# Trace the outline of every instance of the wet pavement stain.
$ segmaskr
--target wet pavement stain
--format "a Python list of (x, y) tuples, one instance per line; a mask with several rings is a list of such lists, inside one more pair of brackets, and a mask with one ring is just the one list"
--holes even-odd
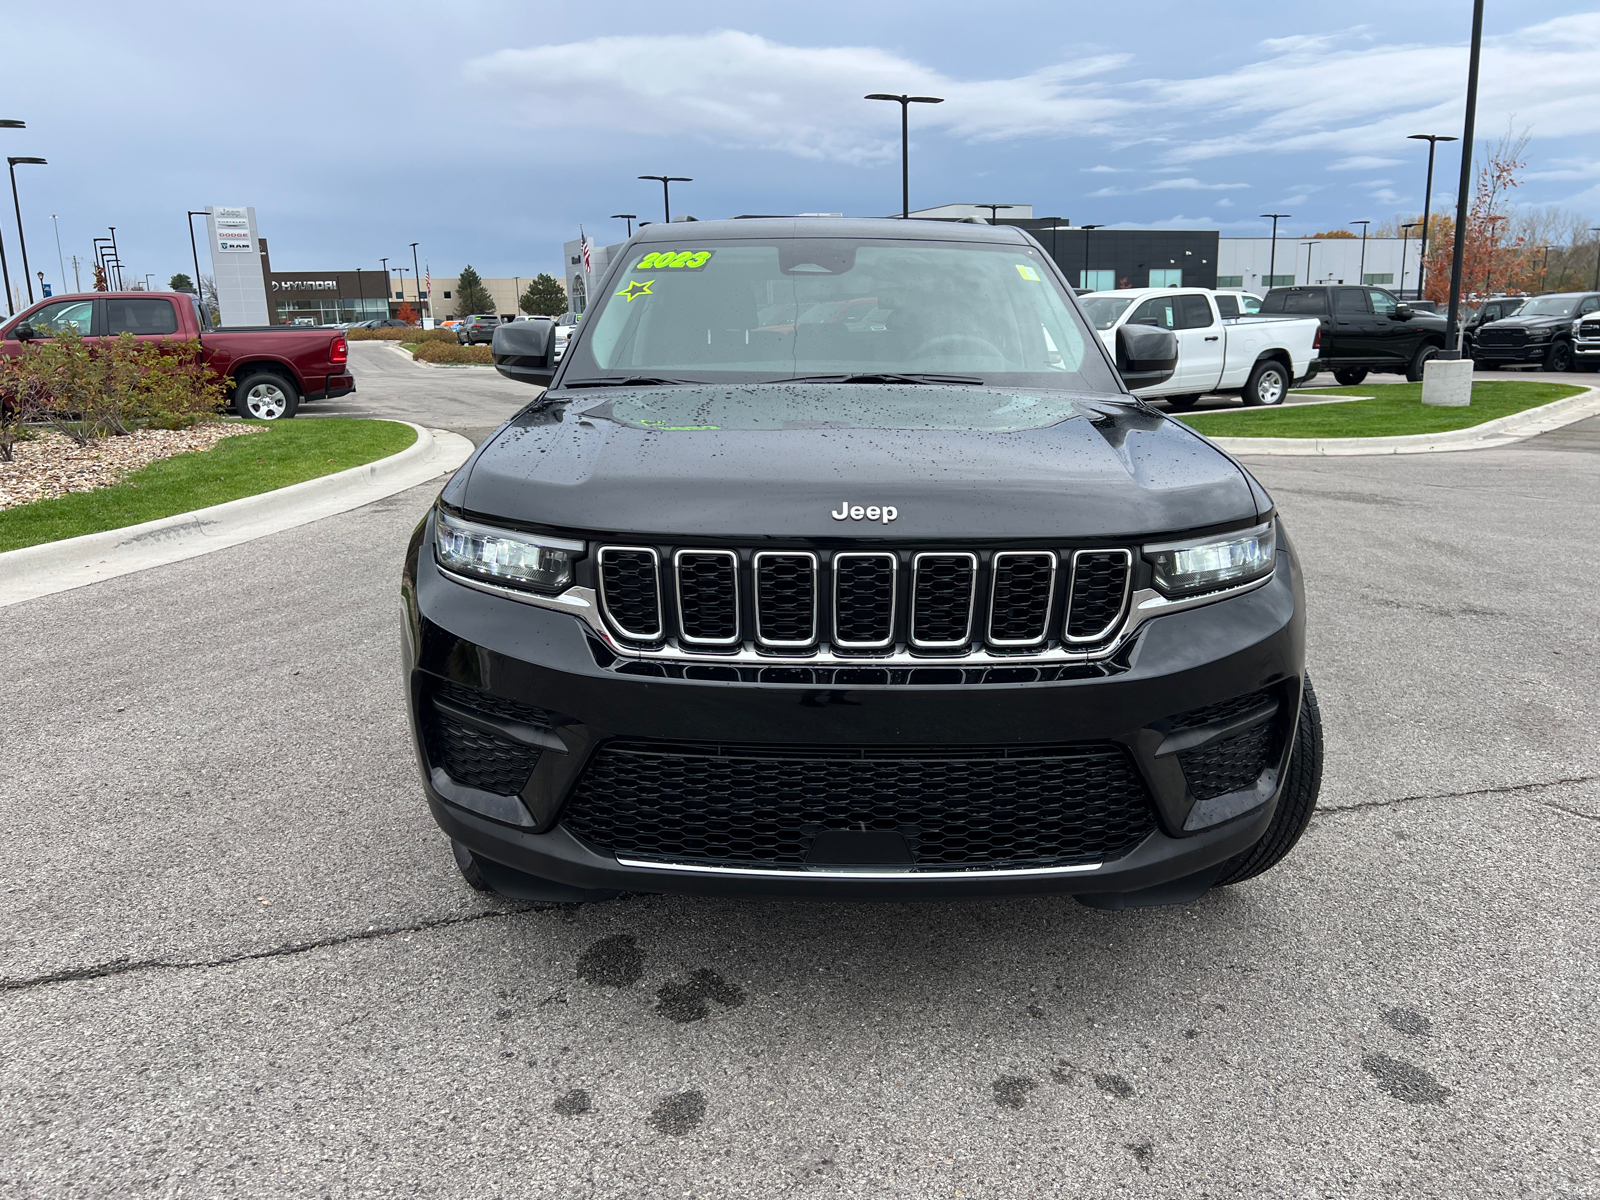
[(1038, 1086), (1032, 1078), (1017, 1076), (1000, 1076), (991, 1085), (995, 1103), (1004, 1108), (1019, 1110), (1025, 1106), (1027, 1094)]
[(706, 1108), (705, 1096), (699, 1090), (692, 1090), (666, 1097), (658, 1103), (648, 1119), (648, 1123), (662, 1133), (674, 1136), (682, 1136), (692, 1131), (702, 1122)]
[(578, 958), (576, 972), (580, 979), (597, 986), (628, 987), (638, 982), (643, 970), (643, 954), (632, 935), (618, 934), (601, 939), (588, 947)]
[(726, 1008), (738, 1008), (746, 1002), (744, 992), (738, 985), (729, 983), (717, 973), (707, 968), (701, 968), (691, 972), (687, 982), (668, 981), (658, 990), (656, 1011), (662, 1016), (677, 1023), (688, 1023), (706, 1018), (710, 1013), (707, 998)]
[(1412, 1036), (1425, 1037), (1431, 1034), (1431, 1022), (1429, 1018), (1417, 1011), (1403, 1007), (1393, 1007), (1380, 1009), (1381, 1020), (1397, 1031)]
[(1427, 1103), (1442, 1104), (1451, 1093), (1450, 1089), (1444, 1088), (1431, 1073), (1405, 1061), (1380, 1052), (1363, 1057), (1362, 1067), (1376, 1078), (1381, 1089), (1401, 1101), (1414, 1104)]
[(1134, 1157), (1147, 1173), (1151, 1170), (1150, 1164), (1153, 1158), (1153, 1143), (1134, 1143), (1124, 1144), (1124, 1148), (1131, 1152)]
[(1124, 1078), (1119, 1075), (1108, 1073), (1094, 1073), (1094, 1080), (1097, 1086), (1103, 1091), (1120, 1099), (1126, 1099), (1134, 1096), (1135, 1090)]
[(557, 1114), (568, 1117), (578, 1116), (593, 1111), (590, 1095), (585, 1089), (573, 1089), (555, 1100), (552, 1107)]

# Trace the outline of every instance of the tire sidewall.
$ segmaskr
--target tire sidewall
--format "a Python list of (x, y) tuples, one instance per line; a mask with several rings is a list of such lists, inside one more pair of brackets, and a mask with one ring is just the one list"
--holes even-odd
[[(1278, 361), (1270, 360), (1257, 365), (1248, 379), (1243, 397), (1245, 404), (1252, 407), (1273, 406), (1281, 406), (1285, 401), (1290, 385), (1289, 373)], [(1266, 399), (1261, 394), (1263, 383), (1268, 375), (1275, 375), (1279, 384), (1275, 399)]]
[(1552, 346), (1545, 356), (1544, 369), (1548, 371), (1561, 372), (1574, 370), (1575, 358), (1569, 343), (1557, 340)]
[[(277, 374), (269, 372), (257, 372), (239, 382), (235, 387), (234, 410), (241, 418), (255, 420), (280, 420), (293, 418), (296, 414), (300, 400), (298, 391), (294, 384)], [(283, 401), (282, 411), (272, 415), (254, 412), (250, 408), (250, 394), (253, 389), (276, 387), (282, 395)]]
[(1420, 382), (1424, 377), (1426, 363), (1437, 356), (1440, 351), (1440, 347), (1430, 344), (1425, 344), (1418, 349), (1406, 374), (1408, 382)]

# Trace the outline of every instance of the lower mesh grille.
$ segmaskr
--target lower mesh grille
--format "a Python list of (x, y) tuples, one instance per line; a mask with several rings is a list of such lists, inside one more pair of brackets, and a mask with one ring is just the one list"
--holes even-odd
[(1253, 787), (1276, 758), (1277, 744), (1276, 723), (1269, 720), (1250, 727), (1236, 734), (1209, 742), (1191, 750), (1178, 752), (1178, 762), (1195, 799), (1204, 800)]
[(1128, 587), (1131, 558), (1126, 550), (1078, 552), (1074, 557), (1071, 591), (1066, 629), (1069, 638), (1079, 640), (1095, 640), (1107, 635), (1120, 619)]
[(915, 869), (970, 869), (1074, 865), (1119, 859), (1155, 828), (1146, 789), (1122, 748), (1112, 746), (1007, 750), (988, 748), (850, 750), (838, 747), (794, 748), (670, 745), (616, 741), (592, 758), (561, 820), (567, 829), (605, 853), (713, 865), (802, 866), (817, 836), (826, 831), (900, 833), (910, 848)]
[(464, 785), (503, 795), (515, 795), (521, 791), (540, 756), (539, 749), (497, 736), (436, 709), (430, 714), (428, 739), (430, 759), (433, 765), (441, 768), (454, 780)]
[(1174, 731), (1189, 729), (1233, 719), (1261, 706), (1275, 697), (1272, 691), (1263, 689), (1185, 712), (1173, 720)]

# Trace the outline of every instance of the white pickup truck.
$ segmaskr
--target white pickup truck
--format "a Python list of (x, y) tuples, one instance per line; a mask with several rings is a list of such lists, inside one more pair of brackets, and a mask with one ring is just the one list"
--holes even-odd
[(1219, 309), (1215, 294), (1203, 288), (1171, 288), (1127, 289), (1080, 295), (1079, 302), (1108, 348), (1115, 353), (1117, 327), (1127, 323), (1146, 324), (1174, 331), (1180, 348), (1176, 372), (1164, 383), (1134, 390), (1142, 399), (1163, 399), (1171, 408), (1189, 408), (1206, 393), (1239, 393), (1247, 406), (1281, 405), (1292, 384), (1316, 374), (1321, 324), (1316, 318), (1225, 317)]

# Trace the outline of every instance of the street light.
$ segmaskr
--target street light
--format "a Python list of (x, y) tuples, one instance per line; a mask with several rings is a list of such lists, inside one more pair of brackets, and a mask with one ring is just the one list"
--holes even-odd
[[(15, 310), (9, 280), (9, 272), (4, 250), (3, 237), (0, 237), (0, 279), (3, 283), (8, 314), (14, 314)], [(22, 120), (0, 119), (0, 128), (7, 129), (22, 129), (26, 127)]]
[(671, 220), (670, 213), (670, 199), (669, 186), (671, 182), (689, 182), (693, 181), (692, 177), (675, 177), (660, 175), (642, 175), (636, 178), (643, 180), (655, 180), (661, 182), (663, 189), (664, 211), (664, 219), (668, 224)]
[(874, 93), (863, 98), (876, 101), (890, 101), (900, 103), (902, 111), (902, 218), (906, 220), (909, 216), (908, 126), (908, 116), (909, 104), (914, 103), (936, 104), (944, 102), (942, 98), (926, 96), (917, 96)]
[(1484, 10), (1484, 0), (1474, 0), (1466, 100), (1456, 210), (1449, 299), (1445, 337), (1445, 348), (1440, 357), (1446, 360), (1460, 360), (1462, 336), (1458, 321), (1459, 315), (1468, 206), (1471, 194), (1471, 148), (1474, 143), (1475, 123)]
[(62, 253), (61, 244), (59, 234), (59, 222), (56, 214), (52, 214), (52, 221), (54, 226), (56, 239), (58, 248), (58, 264), (61, 274), (61, 284), (63, 292), (66, 292), (65, 283), (64, 257)]
[(1362, 226), (1360, 262), (1358, 269), (1358, 282), (1364, 285), (1365, 281), (1364, 263), (1365, 247), (1367, 236), (1367, 228), (1370, 224), (1369, 220), (1349, 221), (1347, 224), (1356, 224)]
[[(1498, 249), (1498, 233), (1491, 233), (1490, 238), (1490, 244), (1486, 249), (1486, 266), (1485, 299), (1492, 295), (1492, 272), (1495, 261), (1495, 253)], [(1490, 225), (1491, 231), (1500, 228), (1493, 223), (1508, 221), (1507, 217), (1503, 215), (1489, 215), (1484, 220)]]
[(122, 279), (121, 268), (122, 264), (115, 239), (115, 227), (109, 227), (112, 256), (116, 259), (117, 267), (117, 273), (118, 291), (122, 290)]
[[(414, 268), (414, 281), (418, 289), (419, 307), (422, 301), (421, 296), (421, 289), (422, 276), (418, 268), (417, 247), (419, 242), (412, 242), (409, 247), (413, 250)], [(428, 302), (428, 317), (431, 321), (434, 316), (431, 303), (431, 288), (430, 286)], [(419, 321), (421, 316), (419, 311)]]
[(1406, 256), (1409, 234), (1409, 230), (1418, 226), (1421, 222), (1413, 222), (1400, 225), (1403, 234), (1402, 255), (1402, 267), (1399, 296), (1404, 297), (1406, 262)]
[(1263, 218), (1271, 218), (1273, 222), (1271, 239), (1271, 246), (1269, 258), (1268, 286), (1269, 290), (1273, 286), (1272, 281), (1276, 277), (1275, 268), (1275, 248), (1278, 219), (1285, 219), (1292, 214), (1269, 213), (1259, 215)]
[(978, 203), (973, 205), (975, 207), (991, 209), (991, 223), (997, 218), (997, 211), (1002, 208), (1007, 209), (1013, 208), (1014, 206), (1007, 204)]
[(632, 226), (633, 220), (637, 219), (637, 214), (612, 214), (611, 219), (625, 219), (627, 222), (627, 237), (631, 240)]
[(21, 164), (46, 165), (47, 160), (40, 157), (7, 157), (13, 195), (19, 242), (23, 261), (24, 275), (27, 282), (30, 305), (34, 300), (31, 273), (28, 261), (15, 177), (15, 166)]
[(1090, 257), (1088, 252), (1089, 248), (1089, 231), (1104, 227), (1103, 224), (1085, 224), (1080, 227), (1085, 231), (1084, 252), (1084, 264), (1080, 276), (1080, 286), (1087, 286), (1084, 282), (1085, 276), (1091, 268), (1089, 264)]
[(1308, 248), (1307, 271), (1307, 286), (1311, 285), (1312, 281), (1312, 273), (1311, 264), (1313, 247), (1320, 242), (1314, 240), (1305, 242)]
[(205, 314), (207, 310), (201, 284), (196, 241), (193, 228), (192, 220), (195, 215), (208, 215), (204, 210), (187, 210), (187, 216), (195, 274), (193, 282), (194, 291), (201, 314), (202, 324), (208, 319)]
[[(1595, 286), (1594, 290), (1600, 291), (1600, 238), (1597, 238), (1597, 258), (1596, 267)], [(1591, 227), (1589, 232), (1600, 235), (1600, 227)]]
[(1436, 147), (1438, 142), (1453, 142), (1459, 140), (1453, 136), (1424, 134), (1408, 135), (1408, 140), (1424, 140), (1429, 142), (1428, 166), (1419, 254), (1419, 275), (1416, 298), (1420, 300), (1423, 292), (1426, 258), (1426, 251), (1429, 226), (1432, 185)]
[(393, 287), (390, 272), (387, 266), (388, 257), (383, 257), (379, 260), (382, 264), (385, 278), (385, 319), (389, 318), (392, 314), (391, 306), (393, 294)]

